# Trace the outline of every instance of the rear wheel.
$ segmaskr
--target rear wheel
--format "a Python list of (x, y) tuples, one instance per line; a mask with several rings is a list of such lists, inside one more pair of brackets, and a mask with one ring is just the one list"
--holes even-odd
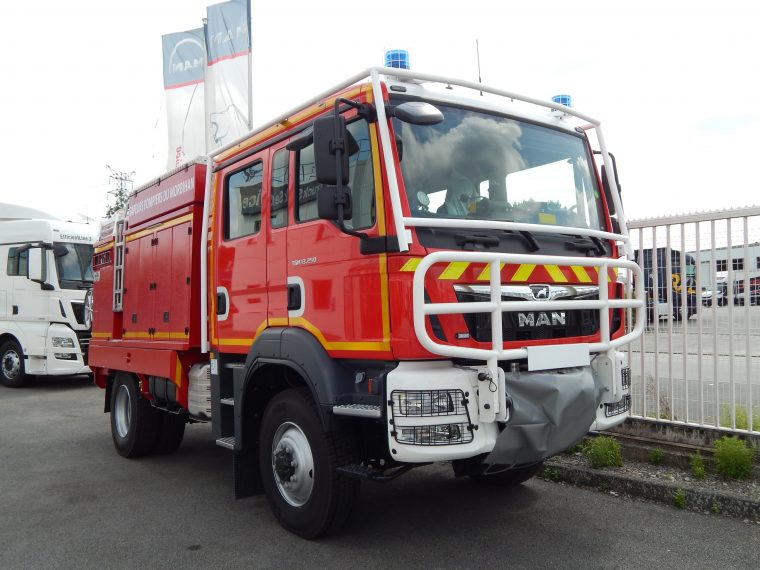
[(154, 451), (161, 419), (158, 413), (140, 393), (137, 379), (129, 374), (121, 372), (116, 375), (111, 392), (111, 426), (112, 436), (117, 452), (124, 457), (133, 458), (147, 455)]
[(290, 389), (276, 395), (266, 408), (261, 424), (259, 458), (262, 481), (271, 509), (283, 527), (300, 536), (311, 539), (337, 529), (348, 519), (358, 495), (359, 481), (339, 476), (335, 468), (352, 461), (354, 454), (353, 440), (348, 432), (324, 432), (315, 403), (306, 389)]
[(537, 463), (519, 467), (491, 474), (483, 474), (485, 473), (471, 475), (472, 479), (490, 484), (501, 486), (515, 486), (521, 484), (530, 479), (540, 472), (543, 467), (543, 461)]
[(27, 377), (25, 372), (23, 352), (19, 344), (14, 340), (8, 340), (0, 346), (0, 379), (5, 386), (13, 388), (21, 387), (27, 382)]

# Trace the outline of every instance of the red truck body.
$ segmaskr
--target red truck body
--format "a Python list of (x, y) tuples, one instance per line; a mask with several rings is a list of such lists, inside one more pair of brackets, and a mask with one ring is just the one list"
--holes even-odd
[[(623, 421), (630, 403), (629, 378), (623, 357), (614, 351), (626, 335), (625, 310), (638, 307), (617, 280), (618, 269), (635, 270), (634, 264), (619, 259), (611, 191), (602, 192), (588, 139), (552, 118), (544, 128), (485, 109), (470, 117), (471, 108), (390, 77), (385, 83), (350, 85), (280, 119), (206, 160), (190, 163), (143, 186), (131, 196), (125, 215), (96, 246), (93, 327), (90, 361), (97, 385), (105, 389), (116, 449), (127, 457), (174, 450), (181, 441), (185, 422), (212, 421), (217, 443), (234, 451), (237, 497), (265, 490), (281, 524), (303, 536), (315, 537), (336, 527), (350, 510), (353, 485), (360, 479), (388, 479), (429, 460), (454, 460), (455, 472), (519, 482), (536, 472), (542, 460), (596, 423)], [(425, 129), (423, 119), (402, 118), (403, 103), (427, 98), (461, 128), (488, 119), (506, 133), (519, 123), (525, 148), (534, 143), (556, 170), (574, 168), (576, 206), (559, 206), (551, 200), (512, 202), (510, 218), (478, 214), (486, 199), (480, 196), (466, 204), (468, 216), (457, 217), (433, 211), (430, 200), (455, 186), (405, 168), (410, 161), (422, 161), (425, 146), (410, 129)], [(347, 140), (346, 180), (350, 188), (351, 208), (341, 210), (340, 189), (326, 189), (320, 121), (332, 121), (335, 108), (349, 125), (329, 144), (331, 154)], [(517, 413), (522, 403), (544, 398), (556, 401), (562, 421)], [(578, 376), (577, 394), (545, 395)], [(500, 204), (498, 176), (490, 175), (489, 207)], [(532, 445), (523, 424), (539, 426), (545, 444)], [(543, 138), (557, 137), (557, 149), (542, 150)], [(583, 156), (566, 158), (563, 144)], [(415, 175), (428, 185), (414, 192)], [(337, 198), (324, 207), (326, 192)]]

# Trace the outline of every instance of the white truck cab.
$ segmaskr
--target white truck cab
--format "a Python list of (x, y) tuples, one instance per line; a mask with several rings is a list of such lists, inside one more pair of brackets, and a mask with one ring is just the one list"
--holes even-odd
[(99, 224), (63, 221), (42, 212), (7, 204), (0, 204), (0, 382), (9, 387), (21, 387), (30, 375), (71, 375), (91, 373), (87, 363), (87, 354), (91, 333), (91, 312), (87, 310), (93, 279), (92, 262), (93, 246), (98, 234)]

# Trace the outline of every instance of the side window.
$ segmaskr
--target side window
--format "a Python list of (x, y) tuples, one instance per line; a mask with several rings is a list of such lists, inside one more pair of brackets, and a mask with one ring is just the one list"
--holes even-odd
[(288, 191), (289, 169), (289, 151), (283, 147), (275, 153), (272, 160), (271, 189), (271, 228), (278, 228), (286, 226), (288, 222)]
[(352, 122), (348, 126), (348, 130), (354, 138), (359, 148), (358, 152), (349, 157), (350, 178), (349, 183), (352, 195), (352, 219), (346, 221), (346, 227), (353, 229), (362, 229), (372, 227), (375, 222), (375, 190), (370, 137), (367, 123), (364, 119)]
[[(347, 127), (357, 144), (359, 150), (349, 157), (349, 184), (352, 196), (352, 218), (345, 221), (347, 227), (353, 229), (369, 228), (375, 224), (375, 191), (371, 147), (367, 122), (363, 119), (351, 122)], [(317, 193), (321, 185), (316, 180), (313, 143), (297, 153), (297, 168), (298, 174), (296, 218), (300, 222), (317, 219)]]
[(297, 200), (296, 215), (296, 220), (301, 222), (312, 220), (317, 218), (317, 192), (322, 185), (317, 182), (314, 160), (314, 148), (313, 143), (298, 152), (297, 157), (298, 185), (296, 191)]
[(9, 248), (7, 267), (7, 276), (27, 276), (27, 271), (28, 249), (18, 254), (18, 248), (16, 247)]
[(259, 233), (261, 226), (261, 204), (263, 181), (263, 162), (259, 161), (227, 177), (225, 183), (224, 235), (225, 239), (233, 239)]

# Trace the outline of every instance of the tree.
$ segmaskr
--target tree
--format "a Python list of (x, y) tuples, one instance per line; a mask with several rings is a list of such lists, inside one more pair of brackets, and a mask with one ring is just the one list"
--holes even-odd
[(109, 195), (113, 196), (114, 202), (108, 206), (104, 217), (109, 218), (126, 207), (127, 202), (132, 190), (132, 177), (135, 173), (134, 171), (129, 173), (117, 170), (108, 165), (106, 165), (110, 172), (109, 179), (109, 183), (115, 184), (115, 187), (108, 191)]

